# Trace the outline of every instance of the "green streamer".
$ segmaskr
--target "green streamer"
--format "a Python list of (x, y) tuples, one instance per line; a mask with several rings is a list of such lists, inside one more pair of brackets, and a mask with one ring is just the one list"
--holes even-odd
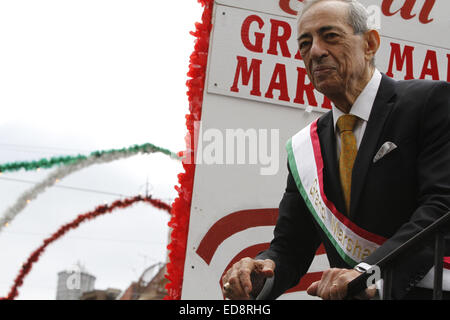
[(91, 157), (100, 157), (105, 154), (124, 153), (140, 153), (159, 152), (167, 155), (176, 160), (181, 160), (181, 158), (175, 153), (167, 149), (156, 146), (150, 143), (146, 143), (141, 145), (133, 145), (129, 147), (120, 149), (103, 150), (91, 152), (89, 156), (80, 155), (72, 156), (64, 156), (45, 158), (35, 161), (21, 161), (8, 163), (0, 165), (0, 173), (6, 172), (17, 171), (24, 168), (26, 171), (35, 170), (40, 168), (47, 169), (59, 165), (68, 165), (73, 164)]

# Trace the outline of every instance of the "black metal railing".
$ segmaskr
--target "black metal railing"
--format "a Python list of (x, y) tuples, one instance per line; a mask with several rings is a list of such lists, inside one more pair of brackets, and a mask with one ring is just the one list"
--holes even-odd
[[(375, 265), (382, 271), (383, 287), (383, 300), (388, 300), (392, 299), (392, 282), (393, 270), (392, 266), (396, 259), (405, 254), (423, 245), (423, 242), (430, 240), (433, 235), (435, 236), (434, 253), (434, 277), (433, 300), (442, 300), (443, 265), (445, 246), (445, 241), (444, 237), (447, 232), (448, 234), (450, 219), (450, 210), (449, 212), (418, 233), (409, 240), (378, 261)], [(372, 274), (367, 272), (349, 282), (347, 289), (347, 298), (351, 299), (367, 288), (367, 281)]]

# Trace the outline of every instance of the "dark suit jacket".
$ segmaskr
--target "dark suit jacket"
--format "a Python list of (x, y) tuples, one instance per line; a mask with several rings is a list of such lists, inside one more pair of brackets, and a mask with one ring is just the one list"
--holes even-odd
[[(420, 80), (396, 81), (383, 75), (379, 88), (353, 168), (350, 211), (348, 215), (353, 222), (364, 229), (389, 239), (363, 262), (373, 264), (447, 212), (450, 207), (450, 85), (445, 82)], [(287, 186), (279, 207), (279, 216), (274, 232), (274, 237), (269, 249), (258, 255), (259, 259), (273, 259), (276, 264), (274, 284), (272, 290), (266, 298), (274, 299), (296, 284), (307, 271), (321, 242), (324, 244), (331, 267), (351, 268), (339, 255), (325, 234), (312, 217), (300, 195), (290, 170)], [(339, 211), (345, 213), (344, 199), (341, 191), (332, 115), (329, 111), (318, 120), (318, 131), (324, 162), (324, 191)], [(392, 295), (394, 299), (401, 299), (433, 267), (433, 252), (431, 243), (402, 258), (395, 266)], [(373, 159), (378, 150), (388, 140), (399, 146), (374, 164)], [(450, 247), (447, 236), (446, 246)]]

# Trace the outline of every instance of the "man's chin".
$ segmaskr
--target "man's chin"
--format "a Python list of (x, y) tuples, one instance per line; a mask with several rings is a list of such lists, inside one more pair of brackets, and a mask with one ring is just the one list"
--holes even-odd
[(323, 94), (328, 97), (334, 96), (343, 90), (341, 86), (337, 86), (337, 85), (333, 83), (324, 82), (316, 84), (315, 89), (319, 92)]

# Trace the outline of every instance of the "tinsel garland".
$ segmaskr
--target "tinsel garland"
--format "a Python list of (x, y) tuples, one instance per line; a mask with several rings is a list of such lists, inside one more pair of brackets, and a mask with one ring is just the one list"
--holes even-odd
[(124, 148), (124, 149), (96, 152), (92, 153), (88, 158), (80, 158), (71, 164), (59, 167), (54, 172), (50, 174), (42, 181), (20, 195), (13, 205), (7, 208), (0, 218), (0, 232), (29, 204), (29, 202), (35, 199), (47, 189), (65, 177), (75, 172), (95, 164), (99, 164), (111, 162), (116, 160), (123, 159), (133, 156), (140, 152), (145, 153), (152, 153), (157, 151), (151, 146), (135, 146), (137, 147)]
[(183, 165), (185, 172), (178, 175), (179, 186), (174, 187), (178, 191), (178, 195), (173, 204), (172, 211), (172, 215), (169, 225), (171, 228), (171, 240), (168, 246), (169, 254), (166, 277), (169, 281), (166, 286), (168, 294), (163, 298), (166, 300), (176, 300), (181, 299), (183, 276), (190, 216), (190, 212), (195, 171), (194, 156), (194, 139), (195, 135), (194, 123), (201, 120), (201, 114), (205, 81), (210, 35), (212, 24), (212, 18), (213, 0), (197, 0), (204, 8), (202, 16), (202, 22), (195, 24), (196, 30), (189, 33), (196, 37), (194, 51), (190, 57), (189, 71), (187, 75), (191, 78), (187, 81), (189, 106), (190, 113), (186, 115), (186, 124), (188, 131), (186, 138), (186, 151), (182, 153), (184, 158)]
[(6, 297), (0, 298), (0, 300), (14, 300), (19, 294), (18, 289), (23, 283), (24, 278), (28, 275), (32, 268), (33, 264), (37, 262), (45, 250), (49, 245), (63, 236), (69, 231), (78, 227), (82, 223), (94, 219), (99, 216), (109, 213), (118, 208), (124, 209), (138, 202), (144, 202), (149, 203), (155, 207), (166, 211), (170, 213), (171, 209), (170, 205), (167, 204), (160, 200), (149, 197), (135, 196), (135, 197), (122, 200), (118, 200), (109, 205), (101, 205), (94, 209), (93, 211), (79, 215), (72, 221), (62, 226), (52, 235), (44, 240), (41, 246), (38, 247), (29, 257), (23, 265), (17, 277), (15, 278), (14, 283)]
[(91, 152), (89, 156), (82, 155), (53, 157), (48, 159), (44, 158), (36, 161), (25, 161), (13, 162), (0, 165), (0, 173), (13, 171), (17, 171), (24, 168), (26, 171), (39, 169), (42, 168), (47, 169), (59, 165), (70, 165), (89, 158), (96, 157), (101, 157), (108, 154), (127, 153), (152, 152), (160, 152), (169, 156), (175, 159), (180, 159), (178, 155), (170, 150), (159, 147), (150, 143), (146, 143), (141, 145), (134, 145), (126, 148), (97, 151)]

